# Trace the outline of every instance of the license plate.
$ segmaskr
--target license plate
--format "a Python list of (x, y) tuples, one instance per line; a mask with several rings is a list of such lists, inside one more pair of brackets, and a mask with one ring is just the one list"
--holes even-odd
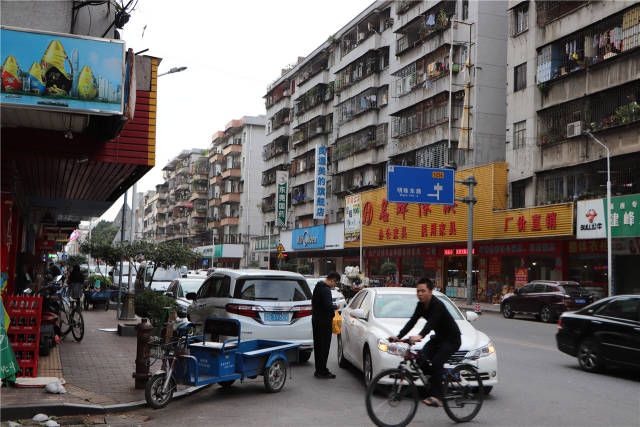
[(587, 301), (584, 299), (575, 299), (575, 303), (584, 303)]
[(265, 313), (265, 321), (271, 321), (275, 322), (282, 321), (289, 321), (289, 313), (283, 312), (271, 312), (269, 313)]

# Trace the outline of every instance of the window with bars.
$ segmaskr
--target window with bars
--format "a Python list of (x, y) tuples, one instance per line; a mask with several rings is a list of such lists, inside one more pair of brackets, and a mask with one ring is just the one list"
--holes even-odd
[(528, 29), (528, 15), (529, 3), (527, 2), (518, 6), (512, 10), (512, 29), (511, 33), (512, 37), (514, 37), (522, 33)]
[(514, 92), (522, 90), (526, 88), (526, 80), (527, 66), (526, 62), (519, 65), (514, 68)]
[(416, 158), (415, 163), (416, 167), (439, 168), (445, 166), (447, 161), (447, 157), (448, 143), (443, 141), (444, 142), (437, 143), (418, 149), (415, 154)]
[(553, 203), (560, 202), (564, 200), (564, 176), (545, 177), (545, 203)]
[[(448, 98), (447, 94), (443, 93), (435, 97), (430, 98), (408, 109), (399, 112), (398, 115), (393, 117), (392, 128), (392, 137), (397, 138), (401, 138), (415, 132), (441, 124), (448, 120)], [(453, 94), (452, 120), (456, 120), (461, 116), (464, 91)]]
[(523, 148), (526, 144), (526, 121), (522, 121), (513, 124), (513, 149)]
[(514, 209), (521, 208), (525, 207), (526, 203), (525, 197), (526, 181), (520, 181), (511, 183), (511, 208)]

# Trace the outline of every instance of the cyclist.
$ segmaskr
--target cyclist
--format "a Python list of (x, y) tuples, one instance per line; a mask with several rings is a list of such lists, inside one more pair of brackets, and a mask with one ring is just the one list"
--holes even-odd
[[(417, 281), (416, 286), (418, 301), (416, 308), (412, 316), (396, 337), (390, 337), (389, 341), (394, 342), (403, 338), (415, 325), (421, 316), (428, 320), (425, 326), (418, 335), (409, 337), (411, 345), (421, 340), (432, 330), (434, 334), (423, 349), (421, 357), (421, 370), (430, 376), (430, 388), (432, 395), (423, 401), (426, 405), (434, 407), (441, 406), (442, 398), (442, 388), (443, 366), (452, 354), (458, 350), (461, 344), (460, 331), (455, 321), (443, 303), (432, 293), (434, 285), (430, 279), (423, 277)], [(429, 368), (428, 361), (432, 362)]]

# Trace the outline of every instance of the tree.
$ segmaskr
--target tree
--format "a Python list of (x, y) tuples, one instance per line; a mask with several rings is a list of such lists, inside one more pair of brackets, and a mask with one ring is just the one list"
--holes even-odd
[(124, 250), (122, 244), (114, 244), (110, 241), (106, 241), (92, 235), (92, 238), (81, 243), (80, 247), (80, 251), (82, 254), (89, 255), (96, 260), (98, 271), (104, 278), (106, 278), (100, 267), (101, 262), (105, 262), (105, 273), (108, 266), (115, 267), (124, 257)]
[(153, 268), (150, 281), (148, 286), (151, 287), (155, 273), (158, 268), (169, 269), (191, 264), (195, 258), (194, 251), (176, 240), (171, 242), (148, 242), (145, 249), (144, 258), (146, 261), (153, 264)]
[(116, 235), (120, 228), (118, 225), (116, 225), (109, 221), (101, 220), (96, 226), (92, 228), (91, 233), (91, 240), (95, 242), (107, 242), (111, 243)]
[(72, 268), (72, 267), (76, 265), (87, 264), (88, 260), (86, 256), (84, 255), (70, 255), (66, 260), (62, 260), (61, 263), (63, 266)]

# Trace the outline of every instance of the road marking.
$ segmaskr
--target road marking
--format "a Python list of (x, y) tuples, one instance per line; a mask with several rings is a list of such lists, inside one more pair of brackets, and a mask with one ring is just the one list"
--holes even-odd
[(540, 344), (536, 344), (524, 341), (517, 340), (506, 338), (491, 336), (492, 339), (497, 342), (502, 342), (506, 343), (519, 345), (527, 347), (531, 347), (555, 352), (558, 350), (555, 346), (551, 346)]

